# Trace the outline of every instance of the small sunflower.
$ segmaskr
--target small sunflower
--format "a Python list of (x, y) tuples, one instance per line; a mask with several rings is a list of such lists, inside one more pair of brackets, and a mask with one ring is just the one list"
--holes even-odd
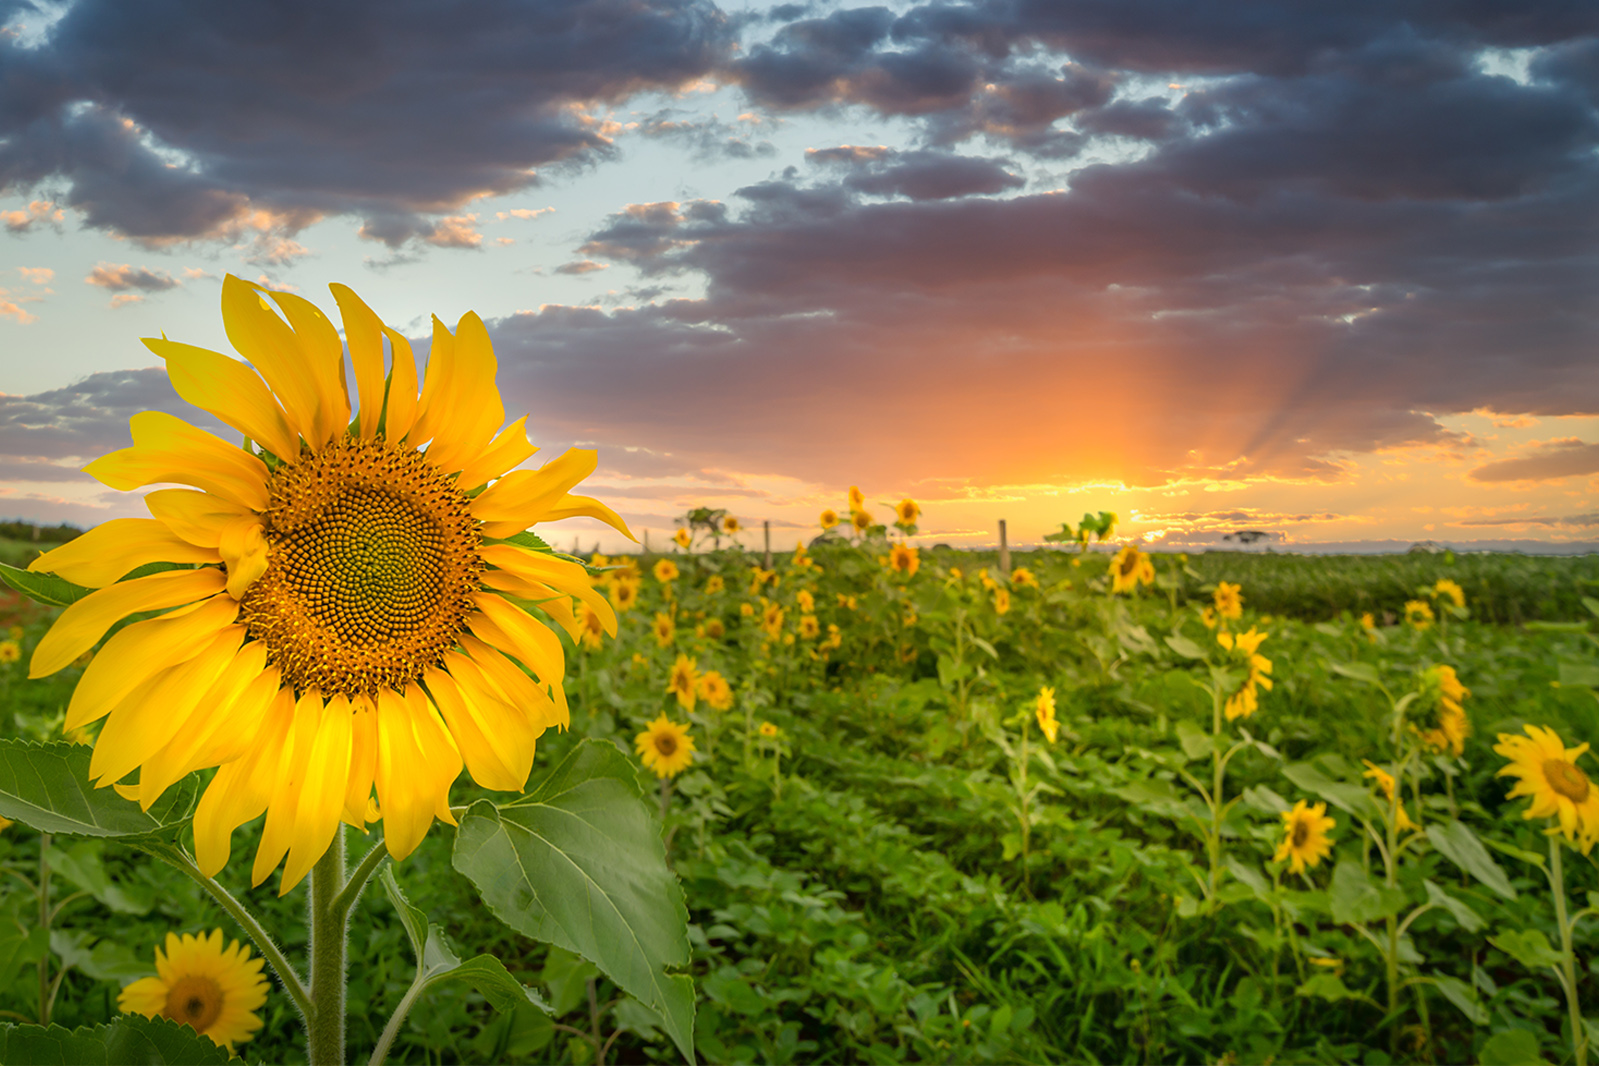
[(705, 623), (704, 630), (704, 635), (708, 638), (714, 640), (721, 640), (725, 635), (725, 626), (720, 618), (712, 618)]
[(792, 566), (797, 569), (806, 569), (815, 566), (814, 560), (809, 555), (804, 543), (800, 542), (796, 546), (791, 562)]
[(898, 524), (903, 527), (915, 526), (921, 514), (920, 506), (913, 499), (906, 497), (894, 506)]
[(781, 606), (775, 603), (769, 603), (764, 608), (760, 624), (763, 631), (769, 638), (776, 639), (782, 631), (785, 613)]
[(652, 572), (656, 580), (663, 585), (668, 584), (677, 579), (680, 574), (679, 569), (673, 561), (662, 557), (654, 566)]
[(687, 711), (692, 711), (695, 706), (699, 676), (697, 670), (697, 660), (680, 653), (670, 671), (667, 691), (676, 696), (679, 705)]
[(1431, 607), (1427, 602), (1419, 600), (1409, 600), (1405, 606), (1404, 616), (1405, 622), (1417, 630), (1424, 630), (1430, 627), (1435, 620), (1435, 615)]
[(763, 721), (758, 728), (759, 735), (764, 738), (771, 739), (778, 737), (780, 733), (779, 728), (769, 721)]
[(837, 512), (831, 509), (825, 509), (820, 513), (819, 520), (820, 527), (825, 531), (833, 529), (839, 524), (840, 518)]
[(1028, 568), (1016, 568), (1011, 574), (1011, 584), (1016, 587), (1025, 587), (1038, 588), (1038, 583), (1036, 576)]
[(1217, 643), (1230, 651), (1235, 651), (1239, 654), (1247, 656), (1255, 654), (1261, 645), (1271, 635), (1266, 632), (1259, 632), (1253, 625), (1247, 632), (1239, 634), (1224, 631), (1217, 634)]
[(1463, 706), (1463, 701), (1470, 696), (1470, 690), (1460, 683), (1453, 666), (1439, 664), (1422, 671), (1419, 688), (1422, 715), (1430, 708), (1433, 718), (1431, 727), (1420, 730), (1421, 739), (1430, 749), (1459, 756), (1464, 752), (1464, 742), (1471, 732), (1470, 720)]
[(1361, 614), (1360, 623), (1364, 630), (1371, 631), (1377, 628), (1374, 614), (1371, 612), (1365, 612)]
[(914, 576), (918, 571), (920, 564), (918, 548), (901, 544), (895, 544), (891, 549), (888, 558), (888, 567), (895, 572), (903, 574), (907, 577)]
[(798, 632), (800, 637), (807, 640), (817, 638), (820, 633), (820, 624), (814, 614), (802, 614), (798, 624)]
[(992, 593), (992, 600), (995, 612), (999, 615), (1004, 615), (1008, 613), (1011, 603), (1010, 591), (1003, 587), (995, 587)]
[(692, 764), (695, 747), (687, 725), (674, 723), (663, 713), (649, 724), (636, 738), (636, 749), (646, 767), (663, 779), (676, 776)]
[(720, 575), (713, 575), (707, 580), (704, 591), (707, 596), (716, 596), (721, 594), (725, 589), (725, 579)]
[(848, 509), (852, 512), (858, 512), (864, 508), (864, 495), (858, 486), (851, 486), (848, 495)]
[(637, 603), (639, 592), (639, 582), (622, 579), (616, 579), (611, 584), (609, 596), (615, 610), (625, 612), (631, 609)]
[(874, 518), (869, 512), (862, 510), (854, 510), (851, 515), (851, 525), (857, 533), (864, 533), (874, 525)]
[(1236, 620), (1242, 617), (1242, 598), (1240, 585), (1226, 582), (1219, 582), (1214, 590), (1213, 599), (1216, 613), (1223, 618)]
[(580, 639), (583, 645), (591, 649), (598, 649), (601, 645), (602, 637), (605, 631), (604, 618), (588, 604), (582, 604)]
[(735, 516), (728, 515), (723, 520), (722, 525), (724, 533), (731, 535), (741, 532), (743, 528), (739, 520)]
[(8, 639), (0, 642), (0, 664), (9, 664), (19, 661), (21, 657), (21, 646), (17, 640)]
[(842, 645), (842, 634), (839, 626), (835, 624), (829, 623), (827, 627), (828, 631), (828, 636), (822, 643), (820, 647), (825, 650), (836, 649)]
[[(505, 426), (491, 339), (479, 316), (467, 313), (453, 333), (436, 317), (425, 378), (419, 386), (409, 343), (346, 287), (333, 285), (345, 335), (310, 301), (227, 276), (221, 287), (223, 326), (245, 360), (162, 338), (144, 341), (163, 360), (176, 393), (241, 434), (243, 443), (226, 442), (163, 412), (142, 412), (131, 419), (133, 446), (95, 459), (84, 470), (117, 491), (175, 482), (142, 498), (152, 518), (110, 520), (29, 564), (95, 590), (63, 611), (31, 659), (31, 676), (47, 676), (77, 661), (130, 614), (165, 612), (119, 628), (92, 657), (70, 699), (65, 731), (104, 719), (89, 770), (101, 787), (138, 773), (137, 799), (146, 808), (190, 772), (219, 766), (196, 809), (193, 823), (197, 864), (209, 876), (226, 865), (235, 828), (266, 814), (252, 877), (259, 884), (282, 862), (281, 892), (295, 886), (328, 848), (342, 820), (362, 827), (381, 810), (387, 851), (398, 861), (415, 849), (436, 817), (453, 822), (447, 793), (463, 766), (486, 789), (521, 791), (541, 733), (568, 724), (563, 652), (543, 618), (578, 636), (573, 597), (595, 609), (614, 635), (615, 618), (579, 563), (559, 559), (521, 536), (531, 524), (583, 515), (600, 519), (631, 537), (620, 517), (600, 502), (568, 492), (595, 470), (596, 452), (572, 450), (536, 469), (516, 469), (534, 453), (522, 419)], [(130, 571), (157, 562), (179, 567), (119, 582)]]
[[(1392, 774), (1368, 760), (1361, 760), (1367, 768), (1361, 776), (1374, 780), (1383, 794), (1384, 800), (1391, 803), (1394, 799), (1395, 779)], [(1397, 831), (1404, 832), (1420, 828), (1409, 817), (1402, 802), (1397, 806)]]
[(1586, 742), (1568, 750), (1555, 730), (1527, 724), (1524, 737), (1511, 734), (1500, 734), (1493, 750), (1511, 761), (1495, 775), (1520, 778), (1506, 798), (1530, 797), (1531, 803), (1523, 813), (1525, 819), (1546, 817), (1556, 819), (1561, 832), (1569, 842), (1574, 839), (1585, 855), (1599, 838), (1599, 792), (1575, 761), (1590, 748)]
[(665, 647), (673, 643), (675, 636), (675, 623), (673, 618), (670, 614), (663, 612), (657, 612), (653, 620), (652, 631), (659, 646)]
[(751, 584), (749, 588), (749, 595), (758, 595), (764, 586), (769, 582), (776, 584), (776, 570), (768, 570), (755, 565), (751, 570)]
[(815, 608), (813, 593), (807, 589), (801, 589), (796, 596), (796, 601), (799, 608), (803, 613), (813, 613)]
[(727, 711), (733, 704), (733, 691), (728, 681), (718, 671), (710, 670), (700, 675), (698, 682), (698, 693), (708, 706), (719, 711)]
[(1148, 555), (1140, 551), (1135, 544), (1127, 544), (1113, 558), (1110, 568), (1112, 580), (1112, 593), (1119, 593), (1134, 590), (1139, 583), (1146, 585), (1152, 584), (1155, 576), (1153, 563)]
[(157, 976), (141, 978), (121, 990), (118, 1003), (120, 1011), (150, 1018), (161, 1016), (190, 1027), (223, 1047), (250, 1040), (264, 1023), (255, 1012), (265, 1004), (269, 986), (262, 972), (264, 959), (252, 958), (249, 948), (233, 940), (224, 950), (222, 930), (217, 929), (208, 935), (167, 934), (164, 953), (160, 946), (154, 951)]
[(837, 604), (841, 608), (853, 611), (857, 610), (858, 601), (856, 596), (842, 593), (837, 593)]
[(1315, 867), (1330, 854), (1332, 841), (1327, 832), (1337, 824), (1335, 820), (1325, 816), (1326, 806), (1324, 801), (1308, 808), (1304, 800), (1298, 800), (1292, 810), (1282, 812), (1285, 828), (1285, 836), (1274, 856), (1275, 861), (1289, 860), (1292, 873), (1302, 873), (1306, 867)]
[(1205, 606), (1201, 612), (1201, 621), (1208, 629), (1214, 629), (1218, 626), (1218, 621), (1215, 610), (1212, 606)]
[(748, 602), (742, 602), (739, 606), (741, 616), (746, 617), (752, 617), (755, 612), (754, 605)]
[(914, 628), (918, 623), (918, 615), (913, 609), (909, 609), (903, 614), (902, 623), (904, 628)]
[(1445, 578), (1437, 581), (1431, 591), (1432, 598), (1446, 597), (1450, 599), (1455, 607), (1463, 609), (1465, 605), (1465, 596), (1462, 587), (1453, 580)]
[(1040, 689), (1035, 701), (1035, 713), (1039, 726), (1050, 743), (1054, 743), (1057, 737), (1059, 723), (1056, 718), (1056, 707), (1053, 688), (1045, 686)]
[(692, 540), (692, 535), (687, 528), (680, 528), (674, 535), (672, 539), (678, 546), (686, 550), (691, 546)]

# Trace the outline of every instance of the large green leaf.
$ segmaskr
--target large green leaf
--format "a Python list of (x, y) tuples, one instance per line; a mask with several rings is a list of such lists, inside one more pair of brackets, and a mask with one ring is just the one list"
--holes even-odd
[(440, 927), (427, 921), (426, 915), (407, 900), (394, 877), (392, 867), (386, 866), (379, 875), (386, 893), (398, 912), (418, 960), (417, 982), (426, 987), (452, 980), (464, 981), (485, 997), (499, 1011), (509, 1011), (521, 1006), (531, 1005), (547, 1013), (551, 1010), (536, 993), (516, 980), (499, 959), (487, 954), (478, 955), (463, 962), (448, 944)]
[(1363, 787), (1331, 778), (1316, 763), (1304, 762), (1285, 765), (1282, 770), (1283, 775), (1300, 788), (1329, 802), (1335, 806), (1349, 813), (1374, 819), (1380, 814), (1369, 794)]
[(9, 1066), (140, 1066), (210, 1066), (229, 1062), (229, 1052), (206, 1037), (196, 1034), (192, 1028), (160, 1017), (149, 1019), (136, 1015), (124, 1015), (105, 1025), (68, 1030), (58, 1026), (0, 1024), (0, 1061)]
[(1345, 859), (1337, 862), (1329, 888), (1329, 905), (1334, 921), (1342, 923), (1362, 923), (1379, 920), (1396, 914), (1405, 906), (1406, 898), (1402, 891), (1377, 884), (1358, 862)]
[(1512, 1029), (1498, 1032), (1486, 1042), (1478, 1053), (1478, 1062), (1483, 1066), (1541, 1066), (1549, 1061), (1542, 1056), (1539, 1041), (1535, 1034), (1525, 1029)]
[(536, 789), (502, 806), (480, 800), (462, 817), (454, 852), (454, 867), (471, 879), (490, 908), (505, 924), (530, 937), (575, 952), (595, 963), (614, 983), (661, 1015), (665, 1028), (686, 1058), (693, 1060), (694, 989), (690, 976), (666, 972), (690, 962), (686, 912), (681, 889), (666, 863), (658, 824), (642, 800), (634, 767), (613, 744), (583, 740)]
[(41, 831), (102, 837), (146, 836), (183, 823), (189, 817), (195, 798), (196, 782), (192, 777), (171, 789), (146, 813), (136, 803), (122, 798), (111, 788), (93, 788), (89, 779), (90, 747), (65, 742), (39, 743), (0, 738), (0, 815)]
[(1462, 822), (1456, 820), (1445, 823), (1432, 823), (1427, 826), (1427, 837), (1432, 846), (1458, 866), (1507, 899), (1516, 899), (1516, 892), (1505, 873), (1473, 831)]
[(33, 600), (51, 606), (67, 606), (95, 590), (69, 582), (52, 574), (34, 572), (0, 563), (0, 581)]

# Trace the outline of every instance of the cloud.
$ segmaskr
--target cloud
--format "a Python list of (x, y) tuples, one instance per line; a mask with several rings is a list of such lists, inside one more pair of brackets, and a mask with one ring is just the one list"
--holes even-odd
[(423, 239), (425, 243), (438, 247), (464, 249), (481, 249), (483, 237), (475, 228), (477, 214), (456, 215), (440, 219)]
[(53, 280), (55, 272), (52, 268), (44, 267), (32, 268), (19, 266), (18, 271), (26, 281), (37, 286), (44, 286)]
[(232, 440), (236, 435), (209, 415), (182, 402), (173, 390), (164, 368), (145, 369), (96, 373), (65, 387), (25, 396), (0, 394), (0, 456), (14, 462), (82, 462), (132, 444), (127, 424), (132, 415), (148, 409), (173, 413), (195, 425)]
[(1025, 179), (1006, 170), (1002, 161), (966, 157), (939, 151), (919, 151), (901, 152), (880, 147), (862, 148), (847, 145), (835, 149), (807, 150), (807, 162), (848, 170), (842, 182), (844, 187), (859, 193), (888, 196), (901, 195), (913, 200), (948, 199), (971, 195), (992, 195), (1019, 188), (1026, 184)]
[(567, 263), (555, 268), (555, 273), (571, 276), (579, 276), (608, 269), (607, 264), (602, 264), (590, 259), (584, 259)]
[(16, 302), (5, 298), (4, 290), (0, 290), (0, 319), (11, 318), (21, 325), (26, 325), (37, 321), (37, 316), (27, 311)]
[(1555, 481), (1575, 476), (1599, 473), (1599, 444), (1587, 443), (1573, 437), (1535, 444), (1530, 454), (1491, 462), (1470, 471), (1469, 476), (1472, 480), (1490, 483), (1525, 481)]
[(30, 232), (36, 225), (43, 224), (59, 225), (64, 219), (64, 212), (53, 201), (35, 200), (29, 203), (26, 209), (16, 209), (0, 213), (0, 220), (12, 234), (20, 234)]
[(677, 118), (685, 113), (677, 109), (663, 109), (636, 123), (630, 123), (627, 128), (635, 128), (639, 134), (651, 139), (676, 141), (686, 146), (697, 161), (706, 162), (727, 159), (742, 160), (776, 156), (778, 149), (768, 140), (753, 141), (745, 124), (727, 124), (714, 115), (704, 118)]
[(1453, 524), (1464, 526), (1528, 526), (1566, 528), (1583, 528), (1599, 526), (1599, 512), (1558, 516), (1522, 516), (1466, 519)]
[(437, 223), (477, 197), (520, 191), (538, 183), (538, 168), (603, 159), (612, 153), (610, 132), (587, 109), (700, 80), (717, 66), (733, 45), (730, 21), (710, 0), (513, 0), (446, 10), (420, 0), (327, 5), (304, 0), (264, 8), (158, 0), (135, 11), (112, 0), (76, 0), (37, 44), (0, 40), (0, 63), (9, 73), (0, 89), (0, 189), (23, 190), (55, 182), (65, 190), (58, 204), (80, 211), (88, 225), (153, 244), (196, 239), (234, 239), (250, 230), (288, 236), (321, 216), (350, 215), (366, 219), (366, 234), (394, 245), (437, 232)]
[(160, 292), (177, 287), (181, 283), (165, 271), (155, 270), (145, 267), (134, 268), (128, 264), (101, 263), (92, 269), (84, 283), (116, 292), (123, 292), (127, 290), (137, 290), (144, 293)]
[(508, 218), (513, 218), (525, 220), (533, 220), (544, 214), (552, 213), (556, 210), (553, 206), (537, 209), (525, 209), (521, 208), (495, 212), (497, 220), (503, 221)]

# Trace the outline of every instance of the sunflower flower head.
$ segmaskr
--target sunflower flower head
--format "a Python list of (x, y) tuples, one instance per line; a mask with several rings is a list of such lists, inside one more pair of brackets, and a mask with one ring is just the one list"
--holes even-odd
[(680, 576), (679, 568), (671, 559), (663, 558), (656, 562), (652, 570), (653, 575), (658, 582), (664, 585), (668, 585)]
[(907, 497), (895, 505), (896, 525), (903, 529), (914, 528), (921, 514), (921, 509), (914, 499)]
[(652, 630), (659, 647), (666, 647), (673, 643), (675, 636), (675, 622), (671, 614), (664, 612), (657, 612), (653, 619)]
[(798, 623), (798, 635), (803, 639), (809, 640), (817, 638), (820, 633), (820, 623), (814, 614), (802, 614)]
[(680, 706), (687, 711), (693, 711), (698, 691), (697, 686), (699, 678), (696, 660), (680, 653), (669, 673), (667, 691), (675, 696)]
[(707, 596), (719, 596), (725, 589), (725, 579), (720, 575), (712, 575), (707, 581), (704, 591)]
[(1284, 837), (1274, 856), (1274, 861), (1288, 861), (1292, 872), (1296, 874), (1303, 873), (1307, 866), (1313, 868), (1331, 853), (1332, 838), (1327, 834), (1336, 824), (1335, 819), (1326, 816), (1326, 803), (1322, 802), (1308, 808), (1303, 800), (1298, 800), (1291, 811), (1281, 812), (1284, 823)]
[(680, 548), (687, 550), (692, 545), (692, 533), (686, 528), (679, 528), (672, 539)]
[(1011, 573), (1011, 582), (1013, 586), (1037, 588), (1038, 584), (1037, 578), (1030, 569), (1018, 567)]
[(1419, 698), (1407, 714), (1418, 720), (1417, 729), (1422, 740), (1430, 749), (1458, 756), (1463, 754), (1465, 740), (1471, 733), (1471, 724), (1462, 702), (1470, 695), (1470, 690), (1461, 684), (1452, 665), (1439, 664), (1422, 671), (1418, 683)]
[[(1382, 794), (1384, 801), (1392, 803), (1394, 799), (1396, 782), (1393, 775), (1369, 760), (1361, 760), (1367, 768), (1361, 776), (1372, 779)], [(1397, 830), (1403, 832), (1420, 828), (1409, 817), (1404, 806), (1401, 802), (1397, 807)]]
[(1112, 580), (1112, 593), (1132, 592), (1139, 584), (1148, 585), (1153, 583), (1155, 575), (1153, 561), (1134, 544), (1127, 544), (1112, 559), (1109, 572)]
[(768, 721), (763, 721), (758, 728), (758, 732), (761, 737), (767, 739), (774, 739), (778, 737), (781, 731), (776, 725)]
[[(243, 436), (243, 446), (222, 441), (166, 413), (144, 412), (131, 419), (133, 445), (90, 462), (85, 471), (117, 491), (174, 483), (143, 498), (152, 518), (115, 519), (36, 559), (30, 567), (96, 590), (64, 610), (33, 653), (31, 676), (46, 676), (79, 659), (129, 614), (154, 613), (117, 631), (91, 659), (70, 700), (64, 727), (69, 733), (104, 718), (89, 769), (98, 786), (116, 784), (138, 769), (137, 800), (147, 809), (175, 780), (217, 766), (194, 815), (196, 859), (209, 876), (226, 864), (236, 827), (266, 814), (252, 877), (258, 884), (283, 862), (282, 892), (298, 883), (331, 843), (341, 819), (361, 827), (381, 810), (388, 852), (399, 861), (415, 849), (436, 815), (451, 821), (447, 791), (463, 767), (485, 788), (521, 791), (543, 730), (568, 723), (563, 654), (548, 625), (581, 635), (573, 598), (593, 609), (614, 635), (615, 615), (578, 563), (558, 558), (524, 531), (537, 522), (587, 515), (632, 535), (609, 507), (569, 491), (596, 469), (597, 453), (573, 449), (535, 469), (516, 469), (537, 450), (526, 440), (525, 417), (505, 426), (491, 339), (478, 315), (465, 314), (453, 332), (436, 318), (425, 377), (419, 382), (408, 342), (346, 287), (333, 286), (344, 334), (311, 302), (227, 276), (222, 285), (223, 325), (244, 360), (162, 338), (144, 341), (163, 360), (177, 393)], [(152, 562), (180, 565), (130, 580), (117, 579)], [(539, 602), (538, 617), (516, 604)]]
[(863, 493), (858, 486), (851, 486), (848, 493), (848, 508), (852, 513), (857, 512), (863, 509), (865, 501)]
[(1405, 622), (1417, 631), (1424, 630), (1430, 627), (1435, 621), (1435, 615), (1430, 604), (1421, 600), (1410, 600), (1405, 604), (1404, 617)]
[(581, 605), (581, 643), (592, 650), (600, 648), (605, 629), (605, 619), (589, 605), (585, 603)]
[(1040, 728), (1050, 743), (1054, 743), (1057, 737), (1059, 725), (1056, 715), (1055, 693), (1052, 687), (1045, 686), (1041, 688), (1034, 702), (1035, 715)]
[(120, 1011), (152, 1018), (158, 1015), (188, 1026), (218, 1044), (231, 1049), (234, 1044), (250, 1040), (264, 1023), (256, 1012), (266, 1001), (269, 985), (262, 973), (263, 959), (251, 957), (250, 949), (233, 940), (224, 950), (222, 930), (200, 935), (168, 933), (164, 948), (155, 948), (156, 976), (141, 978), (121, 990), (118, 1004)]
[(730, 684), (720, 672), (711, 669), (700, 675), (698, 682), (698, 693), (708, 706), (719, 711), (725, 711), (731, 708), (734, 694)]
[(1011, 604), (1011, 598), (1009, 590), (1002, 586), (994, 588), (992, 592), (992, 602), (996, 614), (1003, 616), (1009, 612)]
[(1465, 609), (1465, 595), (1461, 585), (1450, 579), (1444, 578), (1438, 580), (1431, 590), (1431, 596), (1435, 599), (1445, 597), (1451, 601), (1456, 609)]
[(833, 529), (839, 524), (840, 518), (837, 512), (831, 509), (825, 509), (820, 513), (819, 520), (819, 525), (824, 531)]
[(663, 779), (674, 777), (692, 764), (695, 747), (688, 725), (674, 723), (663, 713), (651, 722), (635, 739), (636, 750), (645, 766)]
[(888, 554), (888, 568), (896, 573), (912, 578), (917, 572), (920, 565), (919, 552), (918, 548), (900, 543), (893, 546)]
[(611, 581), (609, 596), (615, 610), (624, 612), (630, 610), (637, 604), (639, 592), (639, 581), (616, 578)]
[(1220, 581), (1216, 586), (1212, 597), (1216, 614), (1225, 619), (1236, 620), (1242, 618), (1242, 604), (1241, 585)]
[(8, 664), (20, 661), (22, 654), (21, 644), (14, 639), (0, 640), (0, 664)]
[(858, 533), (864, 533), (874, 525), (874, 518), (870, 513), (864, 510), (853, 510), (851, 516), (851, 526)]
[(785, 612), (781, 606), (774, 602), (768, 602), (764, 607), (760, 623), (761, 629), (769, 639), (777, 639), (782, 632)]
[(815, 609), (814, 595), (809, 589), (801, 589), (796, 596), (796, 601), (799, 608), (803, 613), (813, 613)]
[(1599, 836), (1599, 791), (1575, 761), (1590, 748), (1586, 742), (1568, 750), (1555, 730), (1527, 724), (1524, 728), (1525, 736), (1500, 733), (1494, 751), (1510, 761), (1495, 776), (1511, 776), (1519, 779), (1507, 798), (1529, 797), (1532, 801), (1522, 815), (1525, 819), (1554, 818), (1561, 834), (1587, 854)]

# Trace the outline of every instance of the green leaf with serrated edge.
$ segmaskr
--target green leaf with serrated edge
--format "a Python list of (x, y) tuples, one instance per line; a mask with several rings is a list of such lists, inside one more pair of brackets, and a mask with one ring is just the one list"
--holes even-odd
[(1175, 729), (1180, 746), (1189, 760), (1198, 759), (1212, 754), (1214, 750), (1214, 739), (1210, 733), (1203, 730), (1190, 721), (1181, 720), (1176, 723)]
[(64, 742), (39, 744), (12, 739), (0, 739), (0, 815), (40, 831), (101, 837), (130, 837), (157, 833), (181, 826), (191, 815), (197, 789), (197, 780), (193, 775), (168, 790), (146, 813), (135, 802), (123, 799), (110, 787), (94, 788), (89, 780), (90, 747)]
[(1533, 929), (1522, 931), (1506, 931), (1489, 939), (1489, 943), (1516, 959), (1524, 966), (1534, 971), (1547, 967), (1557, 967), (1563, 964), (1565, 955), (1553, 948), (1545, 934), (1540, 930)]
[(1497, 1033), (1486, 1042), (1478, 1053), (1477, 1062), (1482, 1066), (1546, 1066), (1547, 1060), (1541, 1055), (1539, 1042), (1535, 1033), (1522, 1029), (1513, 1029)]
[(536, 992), (517, 981), (496, 957), (485, 954), (476, 956), (463, 962), (448, 944), (439, 925), (427, 923), (426, 915), (407, 900), (394, 877), (392, 866), (385, 866), (379, 875), (384, 890), (402, 921), (418, 961), (418, 979), (425, 988), (448, 981), (465, 981), (486, 998), (495, 1009), (504, 1012), (522, 1005), (531, 1005), (549, 1014), (551, 1009)]
[(1427, 838), (1434, 848), (1459, 867), (1505, 898), (1516, 899), (1516, 893), (1507, 876), (1474, 832), (1462, 822), (1456, 820), (1445, 823), (1431, 823), (1426, 828)]
[(1451, 896), (1437, 884), (1430, 880), (1424, 882), (1430, 902), (1448, 911), (1466, 932), (1473, 932), (1485, 926), (1485, 922), (1466, 903)]
[(1444, 996), (1465, 1015), (1474, 1025), (1487, 1025), (1490, 1019), (1489, 1012), (1477, 999), (1470, 985), (1460, 979), (1445, 975), (1433, 974), (1430, 979)]
[(494, 914), (520, 933), (587, 957), (623, 990), (658, 1012), (678, 1049), (693, 1062), (694, 989), (691, 977), (666, 971), (690, 963), (686, 910), (680, 886), (667, 865), (658, 824), (642, 800), (634, 767), (613, 744), (584, 740), (530, 793), (497, 807), (486, 800), (473, 804), (459, 823), (453, 865), (473, 882)]
[(1329, 778), (1320, 768), (1310, 763), (1297, 763), (1283, 766), (1282, 774), (1301, 789), (1326, 800), (1344, 811), (1370, 818), (1379, 815), (1374, 803), (1364, 788)]
[(40, 603), (51, 606), (67, 606), (96, 590), (74, 584), (52, 574), (39, 573), (0, 563), (0, 580), (18, 592)]
[(71, 1030), (58, 1026), (0, 1024), (0, 1061), (9, 1066), (116, 1066), (135, 1063), (165, 1064), (169, 1066), (219, 1066), (230, 1061), (229, 1051), (189, 1027), (160, 1017), (148, 1019), (138, 1015), (124, 1015), (105, 1025), (81, 1027)]
[(1165, 644), (1180, 656), (1193, 660), (1201, 660), (1205, 658), (1206, 654), (1203, 648), (1190, 638), (1181, 634), (1173, 634), (1165, 637)]

